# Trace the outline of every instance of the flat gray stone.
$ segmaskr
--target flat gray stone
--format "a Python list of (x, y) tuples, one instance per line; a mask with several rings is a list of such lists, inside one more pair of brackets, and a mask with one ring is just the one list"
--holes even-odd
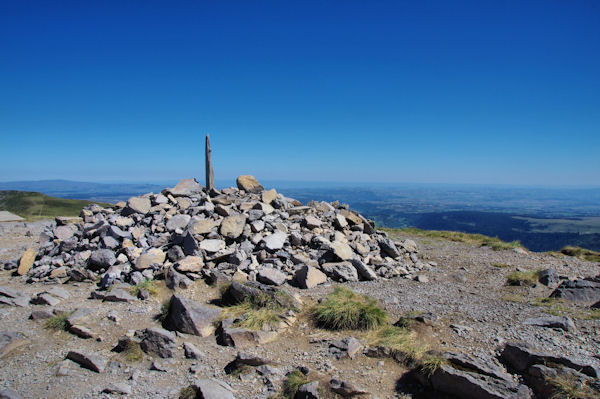
[(560, 329), (566, 331), (572, 331), (576, 330), (575, 325), (570, 317), (566, 316), (541, 316), (543, 317), (530, 318), (525, 320), (522, 324), (550, 328)]
[(266, 248), (271, 251), (275, 251), (283, 248), (284, 244), (287, 239), (287, 234), (277, 229), (274, 233), (262, 238)]
[(221, 381), (214, 379), (199, 379), (194, 385), (199, 393), (199, 397), (205, 399), (235, 399), (231, 388), (225, 383)]
[(285, 283), (287, 279), (287, 275), (280, 271), (270, 267), (262, 267), (258, 272), (256, 277), (258, 281), (264, 284), (277, 286), (281, 285)]
[(100, 356), (91, 354), (85, 352), (77, 351), (69, 351), (66, 358), (75, 362), (79, 364), (80, 366), (99, 373), (103, 372), (108, 362), (106, 359)]

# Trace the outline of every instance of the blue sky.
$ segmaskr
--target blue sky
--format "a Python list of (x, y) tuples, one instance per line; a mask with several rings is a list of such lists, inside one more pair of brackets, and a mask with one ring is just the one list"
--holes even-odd
[(265, 180), (514, 184), (537, 185), (600, 185), (600, 2), (592, 0), (495, 1), (219, 1), (215, 2), (113, 1), (20, 1), (0, 3), (0, 133), (3, 151), (0, 160), (0, 181), (61, 178), (91, 181), (162, 181), (194, 176), (203, 181), (204, 133), (211, 133), (216, 178), (222, 180), (249, 173)]

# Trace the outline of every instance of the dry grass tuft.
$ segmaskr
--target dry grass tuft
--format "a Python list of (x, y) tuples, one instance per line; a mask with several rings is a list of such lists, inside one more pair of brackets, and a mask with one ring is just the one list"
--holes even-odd
[(66, 319), (74, 312), (67, 312), (65, 313), (58, 314), (52, 317), (47, 319), (44, 323), (44, 328), (52, 330), (67, 330), (67, 324)]
[(531, 286), (529, 287), (535, 286), (538, 282), (540, 270), (536, 270), (530, 271), (525, 272), (515, 271), (511, 273), (507, 276), (507, 281), (508, 285), (517, 286)]
[(322, 302), (315, 305), (312, 310), (311, 314), (317, 325), (323, 328), (333, 330), (342, 330), (346, 329), (359, 330), (369, 330), (383, 325), (388, 321), (388, 316), (385, 310), (381, 308), (376, 299), (371, 298), (367, 296), (358, 294), (345, 287), (336, 287), (334, 291), (327, 296)]

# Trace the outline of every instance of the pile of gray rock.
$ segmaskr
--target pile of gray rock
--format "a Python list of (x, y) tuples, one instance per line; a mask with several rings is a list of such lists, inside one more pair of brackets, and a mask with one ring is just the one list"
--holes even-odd
[(135, 285), (146, 279), (166, 278), (169, 286), (185, 286), (195, 279), (256, 281), (270, 285), (293, 284), (307, 289), (330, 280), (343, 282), (398, 277), (413, 278), (427, 265), (419, 260), (417, 245), (411, 240), (393, 242), (384, 231), (375, 231), (373, 223), (343, 204), (311, 201), (306, 206), (271, 189), (266, 191), (252, 176), (239, 176), (236, 187), (209, 191), (193, 179), (186, 179), (158, 194), (146, 194), (108, 208), (92, 205), (84, 208), (79, 218), (59, 218), (41, 234), (40, 250), (27, 250), (20, 260), (6, 263), (3, 268), (11, 269), (31, 282), (55, 280), (65, 282), (101, 279), (101, 287), (108, 287), (119, 281)]

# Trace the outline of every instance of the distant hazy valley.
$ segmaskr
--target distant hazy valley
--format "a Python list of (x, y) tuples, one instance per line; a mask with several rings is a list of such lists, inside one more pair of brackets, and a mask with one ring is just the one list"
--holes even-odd
[[(365, 185), (277, 182), (264, 181), (265, 188), (274, 188), (286, 195), (305, 203), (311, 200), (342, 201), (375, 221), (379, 226), (392, 227), (414, 227), (431, 230), (448, 230), (496, 236), (506, 241), (520, 240), (526, 248), (536, 251), (558, 250), (568, 244), (600, 251), (600, 188), (583, 189), (503, 187), (499, 186), (425, 185), (412, 184), (400, 185)], [(112, 203), (149, 192), (157, 192), (170, 184), (105, 184), (67, 181), (63, 180), (0, 183), (0, 190), (36, 191), (58, 198), (85, 199)], [(234, 182), (217, 182), (218, 187), (233, 186)]]

